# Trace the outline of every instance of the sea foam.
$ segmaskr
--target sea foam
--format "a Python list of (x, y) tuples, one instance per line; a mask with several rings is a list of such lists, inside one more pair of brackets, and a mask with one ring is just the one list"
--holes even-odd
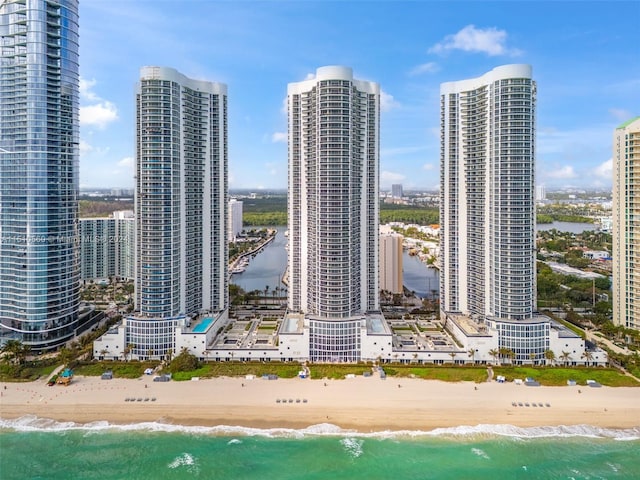
[(612, 429), (586, 425), (531, 427), (520, 427), (502, 424), (484, 424), (473, 426), (461, 426), (435, 429), (427, 431), (417, 430), (383, 431), (366, 433), (342, 428), (328, 423), (319, 424), (300, 429), (280, 428), (263, 429), (229, 425), (207, 426), (194, 426), (180, 425), (158, 422), (145, 422), (129, 424), (114, 424), (104, 421), (99, 421), (83, 424), (71, 422), (61, 422), (31, 415), (27, 415), (16, 419), (0, 419), (0, 430), (7, 430), (27, 432), (60, 432), (72, 430), (83, 431), (89, 434), (111, 431), (137, 431), (237, 437), (248, 436), (257, 436), (273, 438), (297, 438), (325, 436), (390, 439), (399, 438), (425, 438), (432, 437), (456, 439), (469, 439), (507, 437), (524, 439), (537, 438), (578, 437), (611, 439), (625, 441), (633, 441), (640, 440), (640, 427), (625, 429)]

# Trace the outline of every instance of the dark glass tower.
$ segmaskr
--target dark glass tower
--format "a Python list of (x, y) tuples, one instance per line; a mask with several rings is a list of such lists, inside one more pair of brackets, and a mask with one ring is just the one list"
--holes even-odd
[(17, 339), (37, 350), (46, 350), (63, 344), (73, 336), (78, 319), (79, 295), (78, 218), (78, 156), (79, 134), (78, 109), (79, 84), (78, 47), (78, 0), (8, 0), (0, 3), (0, 284), (0, 340)]

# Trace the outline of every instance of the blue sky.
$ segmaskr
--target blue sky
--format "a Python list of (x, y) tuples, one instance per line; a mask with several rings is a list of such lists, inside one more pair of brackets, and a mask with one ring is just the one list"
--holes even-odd
[(479, 76), (497, 66), (510, 63), (531, 63), (537, 85), (537, 183), (551, 189), (561, 187), (611, 187), (612, 130), (622, 122), (640, 114), (640, 1), (557, 1), (549, 2), (527, 1), (336, 1), (80, 0), (81, 143), (80, 187), (133, 187), (135, 91), (141, 65), (169, 66), (192, 78), (227, 83), (229, 99), (229, 158), (230, 188), (287, 188), (286, 115), (283, 108), (288, 83), (303, 80), (322, 65), (345, 65), (353, 68), (355, 77), (380, 83), (382, 92), (380, 188), (388, 189), (392, 183), (402, 183), (405, 189), (437, 189), (439, 171), (439, 84)]

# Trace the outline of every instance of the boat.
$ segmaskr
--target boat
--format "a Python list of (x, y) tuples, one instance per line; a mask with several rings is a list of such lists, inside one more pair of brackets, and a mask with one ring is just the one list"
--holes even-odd
[(246, 269), (249, 263), (248, 259), (245, 257), (238, 261), (238, 263), (231, 269), (230, 273), (233, 274), (238, 274), (243, 273)]

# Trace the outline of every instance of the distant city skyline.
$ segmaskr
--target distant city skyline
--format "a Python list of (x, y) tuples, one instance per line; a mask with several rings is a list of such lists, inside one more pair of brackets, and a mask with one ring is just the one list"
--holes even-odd
[[(640, 11), (640, 2), (583, 2), (578, 9), (575, 2), (527, 2), (527, 11), (509, 8), (505, 2), (341, 2), (339, 14), (323, 2), (290, 2), (224, 1), (190, 2), (188, 8), (174, 0), (155, 2), (147, 0), (111, 2), (99, 0), (80, 3), (81, 144), (80, 187), (133, 187), (135, 114), (134, 89), (139, 69), (146, 65), (168, 65), (193, 78), (229, 84), (229, 189), (285, 189), (287, 185), (286, 84), (294, 79), (304, 80), (319, 65), (348, 65), (358, 78), (377, 81), (382, 88), (380, 190), (402, 183), (405, 190), (434, 190), (438, 187), (439, 157), (439, 83), (474, 77), (506, 63), (529, 63), (538, 82), (537, 109), (538, 114), (536, 183), (550, 191), (564, 187), (611, 189), (612, 130), (640, 112), (640, 64), (637, 48), (640, 37), (636, 24)], [(353, 21), (365, 14), (366, 21)]]

